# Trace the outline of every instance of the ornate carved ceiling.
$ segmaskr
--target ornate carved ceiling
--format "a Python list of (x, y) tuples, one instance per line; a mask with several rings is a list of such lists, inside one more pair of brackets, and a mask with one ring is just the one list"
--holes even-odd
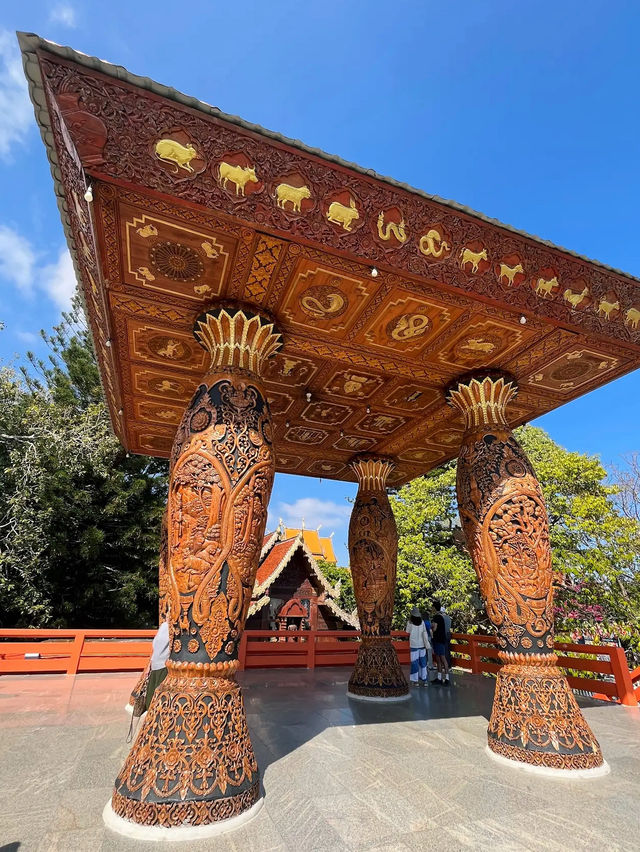
[[(199, 111), (114, 76), (113, 68), (61, 50), (44, 53), (23, 37), (27, 75), (58, 185), (64, 196), (62, 211), (83, 287), (115, 431), (129, 450), (167, 457), (184, 406), (207, 367), (205, 353), (191, 335), (193, 318), (218, 298), (234, 298), (268, 308), (284, 333), (285, 347), (267, 366), (266, 385), (272, 408), (278, 471), (352, 480), (347, 462), (357, 452), (372, 451), (395, 456), (399, 462), (390, 484), (407, 481), (457, 454), (462, 428), (461, 417), (444, 402), (443, 388), (455, 376), (479, 366), (504, 367), (517, 377), (521, 390), (510, 412), (514, 423), (524, 422), (635, 368), (640, 361), (640, 294), (637, 281), (442, 202), (436, 201), (222, 117), (205, 106)], [(87, 183), (93, 183), (93, 204), (84, 201)]]

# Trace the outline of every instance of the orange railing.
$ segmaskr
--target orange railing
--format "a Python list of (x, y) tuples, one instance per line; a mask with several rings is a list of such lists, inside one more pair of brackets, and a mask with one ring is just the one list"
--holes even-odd
[[(135, 671), (144, 669), (150, 653), (154, 630), (36, 630), (0, 629), (0, 674), (101, 672), (106, 671)], [(239, 648), (240, 668), (352, 666), (357, 657), (359, 634), (355, 631), (252, 631), (244, 631)], [(568, 680), (573, 689), (580, 690), (630, 706), (637, 706), (640, 698), (640, 668), (630, 673), (623, 649), (616, 646), (555, 643), (560, 665), (569, 671)], [(451, 647), (453, 664), (474, 673), (496, 673), (500, 668), (497, 640), (491, 636), (453, 633)], [(409, 664), (409, 650), (406, 633), (397, 630), (392, 636), (401, 664)], [(583, 672), (593, 677), (578, 676), (574, 672)]]

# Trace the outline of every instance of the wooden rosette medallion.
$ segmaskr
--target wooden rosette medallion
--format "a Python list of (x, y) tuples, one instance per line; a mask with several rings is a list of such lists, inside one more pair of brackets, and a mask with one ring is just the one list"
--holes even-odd
[(390, 459), (371, 456), (360, 456), (351, 461), (351, 466), (358, 478), (359, 488), (353, 508), (349, 528), (349, 548), (352, 576), (362, 637), (357, 660), (348, 685), (349, 695), (358, 698), (384, 700), (397, 700), (406, 698), (410, 692), (391, 640), (391, 635), (396, 577), (398, 538), (396, 524), (385, 489), (386, 480), (394, 465)]
[(554, 653), (554, 636), (552, 572), (548, 518), (540, 485), (525, 453), (512, 434), (506, 418), (506, 406), (517, 393), (517, 384), (510, 375), (487, 371), (458, 378), (448, 389), (448, 401), (462, 412), (466, 424), (457, 468), (457, 489), (461, 521), (488, 615), (498, 633), (502, 666), (498, 674), (494, 702), (488, 730), (488, 748), (495, 754), (519, 763), (548, 770), (602, 770), (603, 760), (600, 748), (580, 710)]
[(187, 407), (175, 438), (171, 462), (168, 510), (167, 593), (169, 604), (171, 649), (167, 677), (157, 690), (140, 732), (117, 779), (112, 800), (113, 812), (124, 820), (150, 827), (203, 827), (244, 813), (260, 799), (258, 769), (248, 731), (240, 688), (235, 680), (238, 646), (252, 595), (274, 473), (270, 412), (259, 376), (263, 361), (280, 348), (280, 335), (269, 318), (240, 306), (223, 306), (206, 311), (196, 319), (194, 335), (211, 354), (211, 366)]

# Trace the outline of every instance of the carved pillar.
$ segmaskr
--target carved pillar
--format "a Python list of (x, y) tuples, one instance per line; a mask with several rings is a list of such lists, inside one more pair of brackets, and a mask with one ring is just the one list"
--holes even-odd
[(408, 698), (408, 684), (399, 663), (390, 636), (392, 624), (396, 578), (397, 548), (397, 528), (385, 489), (386, 480), (394, 465), (390, 459), (363, 456), (352, 460), (351, 465), (358, 478), (359, 486), (349, 525), (349, 550), (352, 576), (362, 636), (357, 661), (348, 685), (349, 694), (358, 698), (396, 700)]
[(488, 730), (488, 747), (493, 753), (522, 764), (554, 770), (596, 770), (603, 765), (601, 751), (576, 702), (554, 654), (554, 622), (551, 556), (547, 515), (541, 489), (532, 466), (510, 430), (504, 410), (517, 391), (515, 380), (507, 375), (486, 371), (456, 380), (449, 388), (448, 401), (462, 412), (466, 427), (458, 460), (457, 487), (461, 521), (488, 614), (498, 633), (502, 666), (497, 678), (494, 702)]
[(161, 534), (158, 577), (159, 595), (159, 624), (161, 624), (166, 618), (170, 608), (170, 585), (167, 562), (168, 550), (168, 505), (163, 514), (161, 524)]
[(168, 508), (168, 553), (167, 564), (171, 646), (167, 677), (156, 691), (144, 725), (116, 781), (111, 807), (120, 820), (105, 818), (110, 826), (127, 834), (131, 822), (155, 828), (155, 836), (166, 834), (166, 828), (194, 826), (194, 835), (203, 836), (203, 828), (237, 816), (253, 807), (260, 798), (258, 769), (249, 736), (241, 693), (234, 676), (238, 666), (238, 646), (250, 603), (267, 516), (267, 506), (275, 473), (270, 414), (260, 379), (262, 361), (280, 348), (280, 336), (269, 319), (246, 308), (221, 306), (204, 312), (195, 322), (194, 335), (211, 354), (211, 367), (190, 401), (177, 432), (172, 453)]

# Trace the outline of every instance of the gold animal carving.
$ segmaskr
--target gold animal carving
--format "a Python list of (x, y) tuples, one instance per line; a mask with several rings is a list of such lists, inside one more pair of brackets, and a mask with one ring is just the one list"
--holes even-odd
[(163, 348), (157, 349), (157, 354), (163, 357), (171, 358), (175, 358), (179, 357), (181, 348), (179, 342), (172, 339), (168, 339), (165, 344)]
[(564, 300), (570, 304), (575, 309), (582, 303), (589, 293), (589, 289), (585, 286), (581, 292), (576, 293), (568, 288), (564, 291), (563, 296)]
[(485, 341), (481, 338), (472, 338), (467, 341), (462, 348), (471, 350), (475, 352), (479, 352), (487, 354), (491, 353), (496, 347), (491, 341)]
[(304, 296), (301, 300), (301, 305), (306, 311), (315, 316), (321, 317), (335, 313), (343, 307), (345, 302), (344, 297), (339, 293), (331, 293), (326, 296), (327, 306), (323, 305), (318, 299), (312, 296)]
[(344, 387), (344, 391), (346, 394), (357, 393), (361, 391), (368, 381), (367, 377), (363, 377), (354, 374), (350, 374), (345, 377)]
[(403, 217), (399, 223), (391, 222), (385, 223), (385, 216), (383, 210), (379, 214), (377, 222), (377, 229), (380, 239), (387, 241), (391, 238), (392, 233), (400, 243), (405, 243), (407, 236), (405, 225)]
[(395, 340), (400, 341), (404, 341), (424, 334), (430, 325), (430, 321), (428, 316), (421, 314), (415, 314), (413, 315), (404, 315), (399, 318), (391, 331), (391, 337)]
[(224, 190), (230, 180), (235, 186), (235, 194), (244, 196), (247, 183), (257, 183), (258, 179), (256, 175), (254, 167), (249, 167), (235, 166), (224, 161), (219, 164), (218, 170), (219, 174), (219, 179)]
[(637, 329), (640, 322), (640, 310), (635, 308), (631, 308), (626, 311), (625, 317), (625, 321), (633, 330)]
[(201, 245), (202, 249), (208, 258), (212, 259), (216, 259), (219, 255), (217, 251), (214, 247), (210, 242), (205, 241)]
[(211, 293), (212, 291), (210, 286), (206, 284), (198, 286), (194, 286), (194, 292), (198, 295), (202, 296)]
[(156, 412), (158, 417), (164, 420), (168, 421), (172, 421), (178, 419), (178, 416), (176, 412), (168, 409), (163, 409), (165, 410), (160, 410)]
[(501, 262), (500, 265), (500, 273), (499, 275), (500, 279), (507, 279), (509, 286), (513, 286), (515, 276), (519, 273), (524, 274), (524, 270), (521, 264), (519, 263), (515, 266), (510, 266)]
[(147, 225), (137, 228), (136, 231), (141, 237), (146, 238), (158, 235), (158, 231), (157, 227), (152, 224), (147, 224)]
[(193, 174), (194, 170), (190, 162), (199, 155), (193, 145), (189, 143), (185, 146), (174, 140), (165, 138), (158, 141), (155, 146), (155, 154), (158, 159), (175, 167), (176, 174), (182, 169)]
[(620, 305), (619, 301), (612, 302), (602, 299), (598, 306), (598, 314), (602, 315), (608, 320), (610, 320), (610, 314), (614, 311), (620, 309)]
[(460, 253), (461, 261), (461, 267), (465, 267), (469, 262), (471, 265), (471, 273), (478, 273), (479, 265), (482, 260), (488, 261), (487, 250), (483, 249), (479, 252), (475, 252), (467, 248), (463, 248)]
[(342, 226), (345, 231), (351, 231), (353, 221), (359, 219), (359, 213), (354, 199), (350, 197), (348, 207), (337, 201), (332, 202), (328, 208), (327, 217), (328, 221)]
[(435, 229), (430, 229), (427, 233), (420, 238), (419, 245), (419, 249), (423, 255), (439, 258), (446, 252), (450, 251), (450, 246), (448, 242), (442, 238), (441, 234)]
[(535, 291), (536, 295), (543, 297), (550, 296), (552, 295), (553, 291), (558, 285), (558, 278), (555, 276), (550, 279), (539, 278), (536, 285)]
[(311, 197), (311, 192), (308, 186), (297, 187), (284, 183), (280, 183), (276, 188), (276, 196), (277, 206), (282, 209), (286, 209), (285, 205), (291, 202), (293, 212), (301, 212), (301, 207), (302, 201)]
[(165, 379), (163, 379), (157, 389), (161, 392), (165, 392), (170, 391), (179, 392), (181, 388), (177, 384)]
[(155, 280), (155, 277), (151, 271), (145, 266), (141, 267), (138, 267), (137, 271), (139, 275), (146, 279), (146, 280), (150, 282)]

